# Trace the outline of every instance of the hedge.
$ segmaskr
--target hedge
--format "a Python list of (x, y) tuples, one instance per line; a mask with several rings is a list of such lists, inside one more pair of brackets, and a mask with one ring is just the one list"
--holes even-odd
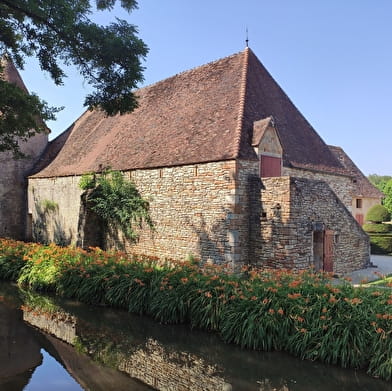
[(390, 214), (386, 208), (382, 205), (373, 205), (375, 206), (371, 207), (366, 215), (365, 219), (366, 221), (370, 221), (376, 223), (380, 223), (384, 222), (389, 221), (391, 217)]
[(392, 233), (390, 234), (369, 234), (371, 247), (371, 253), (374, 254), (385, 255), (392, 254)]
[(368, 233), (388, 233), (392, 231), (392, 224), (372, 223), (367, 223), (362, 226), (363, 230)]

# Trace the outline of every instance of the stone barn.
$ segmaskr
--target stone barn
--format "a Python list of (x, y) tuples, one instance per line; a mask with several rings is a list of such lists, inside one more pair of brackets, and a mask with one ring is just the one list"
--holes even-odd
[[(87, 111), (59, 136), (49, 143), (28, 178), (28, 220), (34, 240), (87, 246), (99, 244), (105, 247), (125, 248), (126, 252), (181, 259), (192, 255), (206, 262), (235, 265), (250, 264), (302, 269), (311, 268), (342, 273), (361, 268), (369, 262), (369, 239), (351, 213), (353, 200), (359, 198), (356, 174), (339, 157), (333, 147), (328, 147), (274, 80), (251, 50), (247, 48), (241, 52), (182, 73), (137, 91), (139, 106), (133, 113), (109, 118), (99, 111)], [(82, 175), (89, 172), (99, 173), (107, 167), (121, 171), (134, 182), (143, 196), (149, 200), (155, 230), (142, 229), (137, 243), (127, 242), (123, 237), (107, 234), (101, 238), (96, 225), (86, 213), (79, 183)]]

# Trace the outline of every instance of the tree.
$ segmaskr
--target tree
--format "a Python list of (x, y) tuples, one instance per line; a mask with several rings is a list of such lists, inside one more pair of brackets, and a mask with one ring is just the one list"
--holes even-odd
[(370, 174), (368, 177), (369, 181), (382, 192), (384, 191), (384, 188), (387, 182), (392, 179), (392, 177), (390, 176), (382, 176), (375, 174)]
[(376, 174), (372, 174), (368, 176), (368, 178), (372, 184), (376, 186), (384, 195), (384, 199), (383, 199), (382, 203), (386, 208), (392, 216), (392, 177), (390, 176), (380, 176)]
[[(137, 28), (123, 20), (118, 19), (107, 26), (100, 26), (88, 19), (93, 10), (89, 0), (0, 0), (0, 51), (19, 68), (23, 69), (24, 59), (29, 56), (36, 56), (42, 70), (48, 72), (56, 85), (61, 85), (66, 76), (62, 65), (75, 65), (88, 84), (93, 87), (93, 92), (86, 96), (84, 105), (91, 109), (96, 108), (101, 109), (108, 115), (122, 114), (130, 112), (138, 106), (133, 91), (139, 82), (143, 80), (141, 60), (146, 56), (148, 50), (145, 44), (137, 36)], [(51, 108), (35, 95), (29, 95), (0, 77), (0, 151), (12, 150), (15, 154), (19, 153), (17, 138), (25, 139), (37, 133), (47, 130), (42, 120), (54, 119), (57, 108)], [(112, 10), (117, 0), (95, 0), (97, 10)], [(137, 0), (120, 0), (121, 6), (129, 12), (137, 7)], [(4, 72), (4, 61), (0, 66), (0, 71)]]
[(383, 204), (392, 216), (392, 178), (385, 183), (383, 190), (384, 195), (385, 193), (385, 197), (383, 201)]

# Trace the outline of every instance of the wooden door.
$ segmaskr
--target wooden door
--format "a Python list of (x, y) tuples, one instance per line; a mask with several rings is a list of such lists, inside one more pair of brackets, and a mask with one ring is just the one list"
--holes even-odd
[(362, 226), (364, 222), (364, 218), (363, 214), (357, 214), (356, 213), (355, 218), (360, 225)]
[(328, 230), (326, 230), (324, 236), (324, 258), (323, 267), (324, 271), (329, 272), (333, 272), (333, 268), (334, 238), (334, 231)]

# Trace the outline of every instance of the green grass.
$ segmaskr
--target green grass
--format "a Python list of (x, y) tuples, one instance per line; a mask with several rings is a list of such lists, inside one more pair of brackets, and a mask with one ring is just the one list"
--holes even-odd
[(367, 285), (372, 286), (379, 287), (392, 288), (392, 274), (391, 274), (384, 276), (377, 280), (371, 282)]

